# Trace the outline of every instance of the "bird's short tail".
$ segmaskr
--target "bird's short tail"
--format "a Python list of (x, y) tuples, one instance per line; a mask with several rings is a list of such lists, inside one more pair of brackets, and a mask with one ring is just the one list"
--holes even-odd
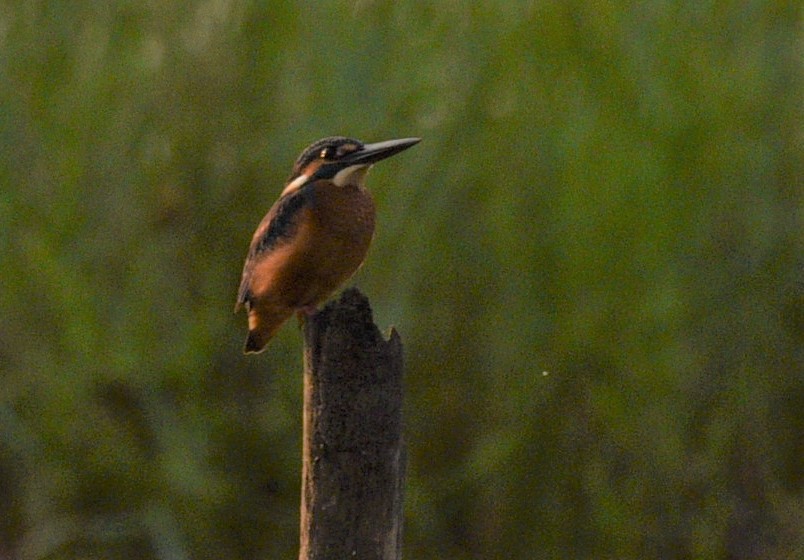
[(292, 309), (251, 309), (249, 312), (249, 330), (245, 344), (244, 353), (258, 353), (263, 351), (266, 345), (284, 323), (293, 313)]
[(271, 336), (266, 337), (263, 332), (256, 330), (252, 330), (248, 332), (245, 344), (244, 351), (245, 354), (254, 353), (259, 353), (263, 351)]

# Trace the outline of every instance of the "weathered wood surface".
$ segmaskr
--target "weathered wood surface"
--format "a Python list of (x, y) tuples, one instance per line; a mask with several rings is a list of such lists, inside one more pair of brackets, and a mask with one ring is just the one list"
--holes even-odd
[(405, 454), (402, 432), (402, 389), (403, 363), (401, 339), (393, 329), (387, 342), (374, 324), (368, 299), (355, 289), (350, 289), (304, 323), (304, 377), (303, 450), (300, 560), (400, 560), (401, 554), (402, 513)]

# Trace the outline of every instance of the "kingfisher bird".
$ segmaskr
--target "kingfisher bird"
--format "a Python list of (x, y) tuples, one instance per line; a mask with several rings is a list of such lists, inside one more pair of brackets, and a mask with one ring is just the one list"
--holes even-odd
[(244, 266), (235, 311), (243, 307), (248, 311), (248, 330), (244, 353), (260, 353), (283, 323), (296, 313), (302, 317), (314, 313), (316, 308), (359, 269), (367, 253), (375, 229), (375, 207), (372, 197), (365, 187), (366, 174), (373, 164), (398, 153), (418, 143), (421, 138), (407, 138), (367, 144), (348, 137), (334, 136), (321, 139), (307, 147), (298, 158), (279, 198), (259, 224), (253, 236)]

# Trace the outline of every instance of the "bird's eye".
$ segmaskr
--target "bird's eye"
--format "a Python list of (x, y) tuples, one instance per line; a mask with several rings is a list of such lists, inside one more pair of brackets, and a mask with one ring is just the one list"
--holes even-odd
[(334, 149), (331, 147), (326, 147), (328, 148), (323, 148), (320, 153), (320, 158), (323, 159), (330, 159), (333, 157), (334, 153)]

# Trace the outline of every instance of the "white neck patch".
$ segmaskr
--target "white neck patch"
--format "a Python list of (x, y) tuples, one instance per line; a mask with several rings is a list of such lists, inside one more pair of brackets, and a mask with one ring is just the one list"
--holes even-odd
[(366, 175), (372, 164), (357, 164), (345, 168), (340, 171), (334, 176), (332, 181), (336, 186), (341, 187), (352, 184), (363, 188)]
[(284, 196), (293, 192), (298, 189), (306, 183), (310, 178), (310, 176), (302, 174), (295, 179), (286, 186), (282, 192), (280, 196)]

